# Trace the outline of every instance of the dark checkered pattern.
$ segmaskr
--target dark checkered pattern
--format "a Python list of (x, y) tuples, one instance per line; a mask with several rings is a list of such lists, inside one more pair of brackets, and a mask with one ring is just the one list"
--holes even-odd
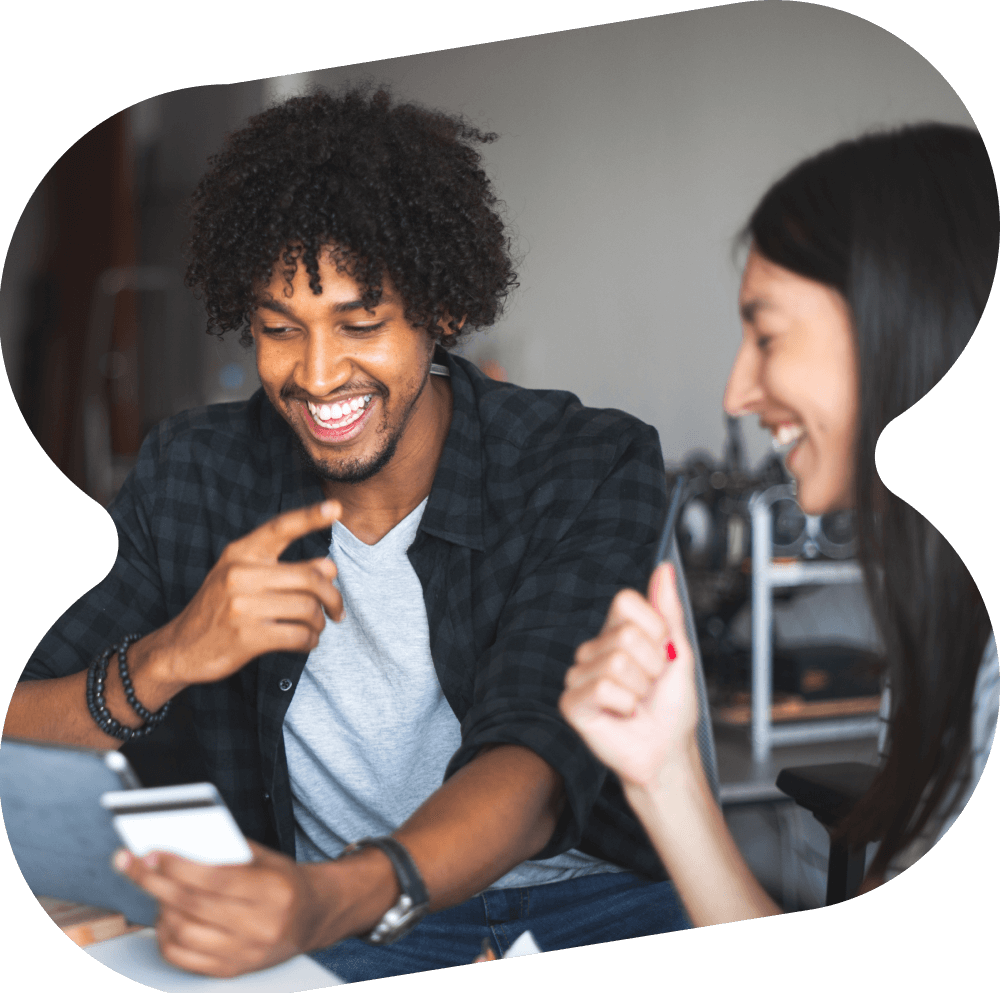
[[(575, 847), (654, 877), (664, 873), (614, 779), (599, 765), (559, 715), (557, 701), (577, 645), (599, 631), (612, 596), (625, 585), (644, 591), (665, 509), (665, 479), (656, 430), (619, 411), (588, 409), (567, 392), (529, 390), (490, 381), (464, 360), (448, 355), (454, 399), (454, 417), (420, 528), (408, 555), (424, 589), (434, 663), (445, 695), (461, 724), (462, 744), (447, 768), (450, 776), (487, 744), (520, 744), (539, 754), (564, 777), (567, 806), (543, 857)], [(226, 545), (280, 512), (322, 500), (321, 485), (299, 456), (291, 430), (259, 391), (250, 401), (191, 410), (159, 425), (144, 443), (138, 463), (112, 507), (121, 545), (110, 576), (64, 614), (41, 642), (22, 676), (26, 679), (59, 676), (82, 670), (93, 655), (128, 632), (149, 633), (183, 610)], [(227, 680), (186, 690), (207, 770), (247, 835), (294, 853), (294, 823), (281, 726), (306, 657), (300, 654), (266, 654)], [(286, 560), (319, 557), (328, 551), (329, 531), (301, 538), (285, 554)]]

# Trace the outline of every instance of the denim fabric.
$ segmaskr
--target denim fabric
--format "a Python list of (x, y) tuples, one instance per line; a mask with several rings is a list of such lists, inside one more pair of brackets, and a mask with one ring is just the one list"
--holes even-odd
[(313, 958), (350, 983), (471, 963), (480, 952), (483, 939), (488, 938), (495, 953), (501, 957), (523, 932), (530, 930), (543, 952), (684, 929), (691, 926), (671, 881), (655, 881), (627, 872), (584, 876), (578, 878), (519, 889), (488, 890), (459, 905), (428, 916), (412, 932), (389, 946), (374, 946), (352, 938), (312, 954)]

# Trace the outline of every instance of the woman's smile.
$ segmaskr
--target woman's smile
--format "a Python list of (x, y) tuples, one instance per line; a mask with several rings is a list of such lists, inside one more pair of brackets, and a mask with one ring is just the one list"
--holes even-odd
[(797, 481), (799, 503), (807, 513), (820, 513), (852, 506), (855, 458), (854, 449), (858, 407), (858, 377), (853, 330), (847, 304), (836, 290), (782, 268), (750, 249), (739, 298), (744, 337), (726, 389), (725, 408), (732, 415), (756, 414), (762, 426), (771, 432), (774, 446)]

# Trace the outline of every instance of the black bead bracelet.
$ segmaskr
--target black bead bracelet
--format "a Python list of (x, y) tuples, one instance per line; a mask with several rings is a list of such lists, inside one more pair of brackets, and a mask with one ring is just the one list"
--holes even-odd
[[(116, 646), (110, 646), (95, 658), (87, 669), (86, 692), (88, 709), (95, 722), (102, 731), (114, 739), (126, 741), (148, 735), (166, 716), (171, 702), (165, 703), (156, 713), (152, 713), (137, 700), (127, 666), (127, 651), (130, 645), (141, 636), (130, 633)], [(141, 727), (133, 728), (122, 724), (112, 717), (107, 707), (104, 692), (107, 672), (111, 657), (116, 652), (118, 653), (119, 673), (128, 703), (146, 724)]]

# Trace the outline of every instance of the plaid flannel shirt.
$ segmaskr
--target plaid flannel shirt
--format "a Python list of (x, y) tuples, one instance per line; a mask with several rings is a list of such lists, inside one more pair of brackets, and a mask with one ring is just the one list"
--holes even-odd
[[(433, 661), (445, 696), (461, 725), (461, 744), (443, 777), (451, 776), (487, 744), (517, 744), (532, 749), (563, 778), (567, 804), (551, 840), (538, 857), (552, 856), (573, 847), (657, 879), (665, 874), (644, 832), (624, 801), (619, 784), (593, 757), (560, 715), (556, 705), (577, 645), (599, 632), (613, 595), (624, 586), (644, 591), (665, 511), (665, 478), (656, 430), (619, 411), (586, 408), (568, 392), (530, 390), (491, 381), (462, 358), (447, 355), (454, 398), (453, 419), (417, 536), (408, 554), (425, 593)], [(249, 401), (189, 410), (158, 425), (144, 442), (136, 465), (110, 509), (120, 537), (117, 560), (106, 579), (72, 606), (43, 638), (21, 676), (23, 680), (62, 676), (85, 669), (91, 658), (128, 632), (147, 633), (170, 621), (188, 604), (225, 546), (280, 513), (322, 500), (321, 484), (301, 457), (290, 428), (259, 390)], [(294, 819), (281, 727), (306, 658), (304, 654), (278, 652), (262, 656), (223, 681), (190, 687), (182, 693), (194, 718), (194, 732), (205, 767), (246, 835), (294, 855)], [(281, 558), (298, 561), (327, 555), (329, 530), (298, 539)]]

